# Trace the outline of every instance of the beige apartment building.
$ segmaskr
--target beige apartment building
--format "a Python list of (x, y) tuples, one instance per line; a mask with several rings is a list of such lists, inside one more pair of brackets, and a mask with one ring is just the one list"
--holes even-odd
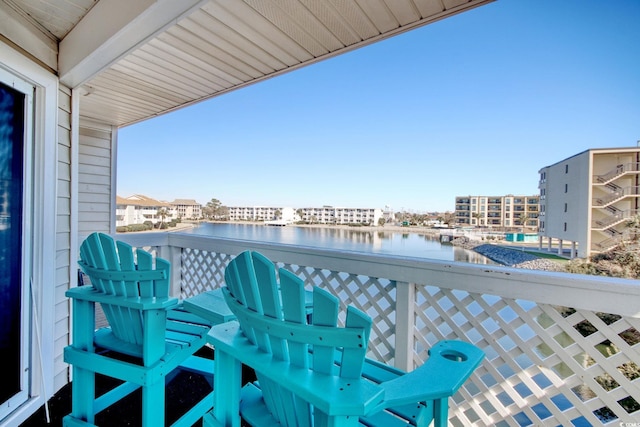
[[(161, 221), (169, 221), (173, 219), (196, 219), (202, 217), (201, 205), (194, 200), (190, 199), (177, 199), (172, 202), (159, 201), (147, 196), (138, 194), (127, 197), (116, 196), (116, 227), (137, 224), (142, 224), (149, 221), (155, 224)], [(157, 213), (162, 210), (167, 214), (162, 219)]]
[[(116, 196), (116, 227), (138, 224), (142, 224), (149, 221), (155, 224), (163, 220), (168, 221), (175, 217), (174, 211), (172, 205), (166, 202), (156, 200), (152, 198), (142, 195), (133, 195), (128, 197), (124, 197)], [(157, 213), (163, 209), (167, 214), (166, 218), (161, 218)]]
[(457, 196), (455, 202), (455, 222), (457, 226), (465, 226), (488, 227), (498, 229), (510, 229), (528, 232), (537, 231), (540, 199), (539, 195), (526, 196), (522, 195), (506, 195), (504, 196)]
[(592, 254), (606, 251), (631, 238), (628, 220), (639, 213), (640, 159), (640, 148), (636, 147), (622, 148), (590, 149), (551, 165), (540, 169), (540, 245), (546, 244), (550, 249), (554, 245), (558, 245), (558, 251), (562, 251), (564, 247), (570, 247), (572, 256), (587, 257)]
[(198, 219), (202, 217), (202, 205), (194, 200), (192, 199), (177, 199), (170, 203), (176, 214), (177, 218), (186, 219)]

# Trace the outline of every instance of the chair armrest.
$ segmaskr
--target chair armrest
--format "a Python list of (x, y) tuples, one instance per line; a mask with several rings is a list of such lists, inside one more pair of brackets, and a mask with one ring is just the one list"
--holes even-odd
[(148, 298), (134, 297), (124, 298), (121, 296), (106, 294), (97, 290), (91, 286), (74, 287), (66, 291), (65, 294), (67, 297), (90, 302), (113, 305), (141, 310), (160, 309), (167, 309), (178, 305), (179, 302), (177, 298), (169, 297), (155, 298), (157, 297)]
[(329, 415), (353, 415), (357, 416), (367, 414), (384, 400), (383, 390), (377, 385), (363, 379), (356, 379), (338, 378), (315, 372), (306, 368), (293, 367), (289, 362), (279, 361), (267, 353), (260, 351), (256, 346), (252, 345), (240, 330), (237, 320), (214, 326), (209, 333), (207, 341), (214, 346), (217, 358), (219, 353), (225, 353), (292, 392), (315, 407)]
[(375, 410), (380, 410), (394, 406), (447, 397), (452, 396), (462, 385), (479, 365), (484, 357), (484, 353), (474, 345), (460, 341), (440, 341), (429, 350), (430, 357), (423, 365), (411, 372), (392, 380), (379, 384), (385, 390), (385, 401)]

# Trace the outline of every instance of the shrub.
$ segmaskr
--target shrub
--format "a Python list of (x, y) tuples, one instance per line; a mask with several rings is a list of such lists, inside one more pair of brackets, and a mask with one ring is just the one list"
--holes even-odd
[(126, 231), (133, 232), (146, 231), (150, 230), (149, 226), (145, 224), (134, 224), (127, 226), (128, 230)]

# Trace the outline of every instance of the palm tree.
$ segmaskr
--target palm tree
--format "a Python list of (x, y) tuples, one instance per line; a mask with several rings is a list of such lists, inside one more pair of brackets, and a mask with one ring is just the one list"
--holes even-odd
[(475, 226), (480, 225), (480, 218), (483, 216), (480, 213), (476, 212), (475, 211), (472, 215), (472, 217), (476, 219), (476, 222)]
[(526, 223), (528, 219), (526, 213), (524, 213), (524, 212), (520, 214), (517, 219), (522, 228), (522, 232), (523, 234), (525, 233)]
[(156, 215), (161, 218), (161, 222), (159, 228), (162, 229), (162, 225), (164, 224), (164, 219), (169, 215), (168, 211), (164, 208), (159, 208), (156, 214)]

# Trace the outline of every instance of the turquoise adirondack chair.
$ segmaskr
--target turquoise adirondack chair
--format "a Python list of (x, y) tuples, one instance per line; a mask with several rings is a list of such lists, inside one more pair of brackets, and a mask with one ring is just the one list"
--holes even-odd
[[(313, 291), (312, 324), (307, 324), (303, 281), (286, 269), (277, 269), (271, 261), (259, 253), (246, 251), (234, 258), (225, 270), (224, 297), (237, 320), (212, 327), (208, 339), (215, 349), (215, 370), (226, 374), (214, 377), (215, 401), (214, 410), (202, 419), (205, 426), (240, 426), (241, 419), (253, 426), (351, 426), (358, 425), (391, 427), (412, 425), (427, 426), (433, 421), (436, 427), (446, 426), (448, 422), (448, 400), (467, 379), (484, 358), (483, 352), (471, 344), (459, 341), (441, 341), (430, 349), (430, 358), (411, 374), (365, 358), (372, 321), (367, 315), (351, 306), (347, 308), (344, 327), (338, 327), (339, 300), (326, 291), (316, 287)], [(256, 372), (257, 381), (241, 387), (241, 364), (247, 365)]]
[[(147, 427), (165, 426), (165, 383), (175, 376), (179, 367), (211, 377), (213, 373), (213, 361), (192, 355), (206, 344), (206, 335), (211, 325), (202, 319), (180, 309), (177, 299), (169, 296), (170, 263), (157, 257), (154, 264), (151, 254), (143, 250), (133, 250), (131, 246), (102, 233), (93, 233), (81, 244), (79, 267), (90, 279), (91, 284), (70, 289), (66, 293), (73, 303), (73, 320), (72, 343), (64, 349), (64, 360), (72, 366), (72, 412), (62, 420), (65, 426), (95, 426), (95, 415), (137, 389), (142, 388), (142, 424)], [(213, 391), (186, 412), (173, 426), (191, 426), (213, 407)], [(95, 374), (101, 374), (124, 381), (119, 386), (97, 398), (95, 391)], [(95, 330), (95, 303), (100, 303), (110, 327)]]

